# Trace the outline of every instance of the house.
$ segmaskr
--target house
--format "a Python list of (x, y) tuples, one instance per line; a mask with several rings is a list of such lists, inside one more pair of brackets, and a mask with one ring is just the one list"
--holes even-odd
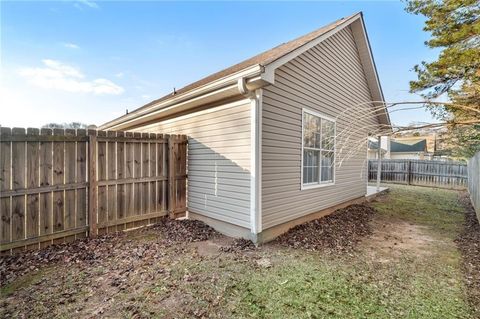
[(390, 159), (415, 159), (419, 160), (430, 159), (430, 155), (427, 149), (427, 139), (408, 139), (402, 140), (392, 139), (390, 143)]
[[(381, 147), (383, 159), (410, 159), (421, 160), (432, 159), (433, 152), (428, 152), (427, 139), (419, 138), (398, 138), (382, 137)], [(368, 144), (368, 159), (378, 159), (378, 140), (369, 139)]]
[(426, 140), (426, 148), (428, 154), (423, 154), (426, 159), (445, 161), (455, 160), (451, 153), (451, 149), (455, 147), (452, 144), (452, 139), (448, 135), (448, 129), (444, 127), (434, 127), (432, 128), (424, 128), (413, 131), (399, 132), (395, 133), (392, 137), (395, 141), (403, 143), (412, 144), (424, 139)]
[[(370, 137), (369, 136), (367, 143), (367, 158), (370, 159), (378, 159), (378, 138)], [(386, 159), (390, 158), (390, 137), (386, 136), (382, 136), (380, 140), (382, 158)]]
[(187, 204), (190, 218), (202, 220), (224, 234), (251, 239), (256, 242), (265, 242), (298, 224), (327, 214), (336, 209), (364, 199), (367, 191), (367, 136), (371, 130), (391, 125), (385, 108), (373, 111), (384, 100), (367, 36), (361, 12), (337, 21), (200, 80), (101, 126), (101, 129), (177, 134), (186, 134), (188, 138), (188, 195)]

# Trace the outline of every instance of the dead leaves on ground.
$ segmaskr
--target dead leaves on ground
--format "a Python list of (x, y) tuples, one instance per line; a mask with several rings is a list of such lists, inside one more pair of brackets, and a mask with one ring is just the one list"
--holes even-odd
[(466, 211), (464, 227), (460, 234), (456, 240), (457, 246), (461, 253), (463, 258), (462, 264), (464, 271), (465, 283), (466, 281), (468, 299), (474, 311), (475, 315), (480, 317), (480, 225), (468, 194), (464, 191), (460, 196), (460, 200)]
[[(219, 235), (212, 228), (199, 221), (185, 220), (172, 220), (165, 218), (159, 224), (125, 233), (103, 236), (93, 239), (78, 240), (72, 243), (51, 246), (45, 249), (11, 256), (0, 256), (0, 267), (2, 282), (2, 288), (19, 283), (18, 288), (2, 296), (0, 317), (53, 317), (67, 315), (77, 317), (117, 317), (125, 314), (138, 318), (147, 318), (163, 309), (163, 305), (158, 305), (159, 309), (155, 309), (155, 304), (149, 302), (150, 296), (155, 296), (156, 301), (161, 300), (163, 295), (168, 296), (177, 289), (178, 278), (175, 272), (178, 267), (182, 268), (182, 258), (194, 258), (195, 252), (187, 243), (207, 240)], [(187, 280), (189, 275), (184, 275), (181, 280)]]
[(336, 211), (330, 215), (297, 226), (293, 228), (286, 233), (277, 238), (276, 242), (284, 246), (315, 251), (323, 251), (333, 253), (351, 252), (355, 247), (362, 237), (369, 235), (372, 231), (370, 223), (374, 214), (374, 209), (366, 205), (355, 204)]
[(234, 240), (233, 241), (230, 245), (221, 247), (220, 251), (233, 253), (237, 252), (248, 251), (253, 251), (257, 249), (257, 248), (254, 243), (250, 240), (249, 240), (242, 238), (238, 238)]
[[(92, 239), (87, 238), (69, 243), (49, 246), (41, 250), (34, 250), (9, 256), (0, 256), (0, 278), (2, 278), (1, 286), (3, 286), (11, 282), (17, 278), (37, 269), (39, 267), (60, 262), (67, 263), (81, 263), (94, 264), (96, 261), (111, 257), (118, 257), (119, 250), (125, 250), (128, 243), (132, 241), (129, 237), (141, 235), (152, 230), (159, 232), (155, 242), (142, 245), (135, 245), (121, 255), (127, 254), (127, 258), (138, 257), (136, 258), (153, 257), (150, 255), (161, 254), (161, 247), (170, 246), (179, 242), (188, 242), (203, 241), (218, 235), (215, 230), (202, 222), (191, 220), (172, 220), (168, 218), (163, 218), (159, 223), (152, 226), (130, 232), (121, 232)], [(150, 237), (155, 236), (154, 233), (149, 235)]]

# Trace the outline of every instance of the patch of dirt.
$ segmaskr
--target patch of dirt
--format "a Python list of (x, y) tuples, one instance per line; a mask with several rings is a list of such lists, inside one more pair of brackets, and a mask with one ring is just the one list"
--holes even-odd
[(230, 237), (220, 235), (208, 240), (199, 242), (195, 242), (190, 245), (196, 248), (199, 255), (202, 256), (218, 256), (222, 252), (222, 248), (230, 245), (233, 243), (234, 239)]
[(463, 229), (457, 239), (455, 240), (458, 248), (462, 255), (462, 265), (466, 283), (468, 299), (476, 318), (480, 318), (480, 225), (473, 207), (466, 191), (460, 194), (460, 201), (465, 208), (465, 221)]
[[(158, 304), (158, 308), (163, 310), (164, 314), (163, 314), (162, 318), (180, 318), (185, 316), (184, 310), (188, 309), (188, 305), (194, 302), (194, 298), (189, 294), (175, 292), (163, 300)], [(196, 309), (192, 311), (193, 317), (202, 318), (206, 318), (206, 309)]]
[(350, 252), (354, 250), (358, 242), (364, 237), (371, 234), (371, 227), (370, 223), (375, 212), (373, 208), (369, 206), (360, 204), (355, 204), (336, 211), (330, 215), (297, 226), (291, 229), (286, 233), (277, 238), (274, 242), (281, 245), (297, 249), (297, 248), (315, 251), (323, 251), (331, 253), (342, 252)]
[(360, 247), (377, 261), (382, 262), (388, 262), (393, 259), (397, 259), (401, 257), (406, 253), (411, 253), (417, 256), (426, 256), (431, 255), (431, 245), (440, 243), (426, 233), (426, 227), (413, 224), (403, 221), (384, 217), (376, 215), (372, 221), (372, 235), (362, 241)]
[[(156, 236), (162, 246), (170, 246), (179, 242), (194, 242), (203, 241), (220, 235), (214, 229), (202, 222), (193, 220), (173, 220), (166, 217), (161, 220), (161, 222), (152, 226), (126, 233), (122, 232), (111, 235), (106, 235), (91, 239), (87, 238), (68, 243), (49, 246), (41, 250), (33, 250), (18, 254), (0, 256), (0, 269), (1, 287), (7, 284), (19, 277), (25, 275), (30, 272), (38, 270), (40, 266), (44, 266), (60, 262), (67, 263), (81, 263), (94, 264), (95, 262), (104, 258), (114, 256), (113, 251), (118, 249), (125, 245), (125, 240), (129, 240), (134, 236), (141, 236), (154, 230), (153, 234), (149, 234), (149, 236)], [(151, 253), (151, 247), (136, 247), (131, 253), (141, 258), (146, 254)]]

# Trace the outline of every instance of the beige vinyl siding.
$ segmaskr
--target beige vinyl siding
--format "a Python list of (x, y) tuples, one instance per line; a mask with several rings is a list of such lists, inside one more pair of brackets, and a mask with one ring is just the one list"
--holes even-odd
[(151, 132), (171, 134), (186, 134), (188, 138), (188, 182), (187, 205), (188, 211), (250, 229), (250, 190), (251, 140), (250, 99), (236, 102), (174, 118), (144, 127), (140, 130)]
[[(376, 118), (372, 116), (357, 120), (354, 127), (349, 126), (353, 118), (361, 118), (356, 107), (349, 111), (347, 116), (340, 114), (348, 106), (372, 100), (352, 33), (349, 26), (276, 70), (275, 77), (275, 84), (264, 88), (262, 110), (262, 227), (265, 229), (294, 219), (365, 195), (366, 191), (367, 125), (378, 123)], [(337, 136), (346, 128), (351, 128), (349, 145), (355, 140), (359, 148), (354, 154), (345, 159), (339, 168), (340, 152), (342, 139), (337, 137), (336, 152), (335, 184), (317, 188), (301, 190), (302, 122), (302, 107), (336, 119)], [(372, 107), (367, 105), (362, 108)], [(347, 150), (343, 149), (342, 154)]]

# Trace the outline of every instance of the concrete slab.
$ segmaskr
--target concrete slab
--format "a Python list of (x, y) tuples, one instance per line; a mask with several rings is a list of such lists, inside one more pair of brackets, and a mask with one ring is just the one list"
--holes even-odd
[(365, 196), (367, 200), (371, 200), (377, 196), (382, 194), (388, 192), (389, 188), (387, 187), (380, 187), (377, 191), (377, 187), (375, 186), (367, 186), (367, 192), (366, 196)]

